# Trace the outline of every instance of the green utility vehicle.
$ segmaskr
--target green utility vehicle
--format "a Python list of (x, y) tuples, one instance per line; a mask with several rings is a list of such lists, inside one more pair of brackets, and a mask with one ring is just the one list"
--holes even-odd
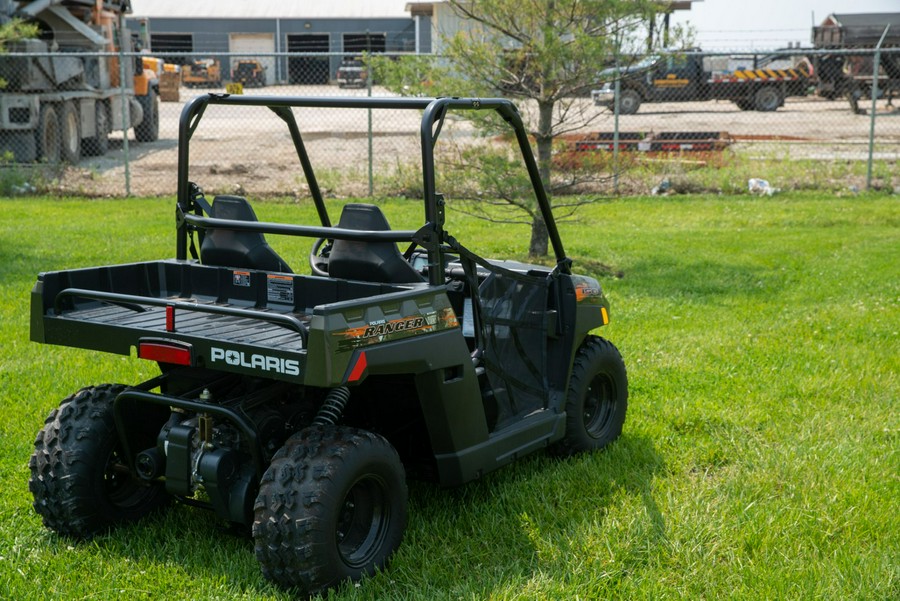
[[(562, 455), (605, 447), (621, 434), (627, 403), (626, 369), (613, 344), (590, 332), (608, 323), (608, 304), (596, 279), (572, 274), (517, 108), (506, 100), (449, 98), (302, 98), (208, 94), (186, 103), (180, 120), (176, 218), (176, 256), (172, 259), (40, 273), (31, 296), (31, 339), (38, 342), (135, 356), (158, 363), (160, 374), (143, 383), (89, 386), (64, 399), (39, 432), (30, 462), (30, 489), (45, 526), (77, 540), (137, 519), (174, 500), (210, 509), (226, 521), (251, 531), (263, 575), (281, 585), (313, 592), (381, 570), (401, 541), (407, 518), (407, 477), (454, 487), (543, 448)], [(551, 267), (482, 258), (451, 234), (444, 197), (435, 190), (434, 148), (447, 115), (455, 111), (495, 111), (507, 122), (520, 151), (557, 260)], [(295, 117), (323, 109), (419, 111), (423, 186), (421, 226), (406, 230), (392, 229), (378, 204), (347, 203), (334, 225)], [(260, 223), (245, 197), (222, 195), (209, 201), (189, 176), (190, 143), (204, 115), (237, 110), (275, 113), (287, 126), (316, 209), (318, 224)], [(296, 273), (266, 240), (277, 235), (310, 237), (309, 274)]]

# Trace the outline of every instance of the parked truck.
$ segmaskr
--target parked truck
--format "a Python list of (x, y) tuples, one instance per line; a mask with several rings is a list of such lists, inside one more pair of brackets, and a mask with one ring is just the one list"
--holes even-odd
[(203, 59), (196, 59), (185, 65), (182, 71), (182, 80), (185, 86), (190, 87), (219, 87), (222, 82), (221, 64), (217, 59), (205, 58)]
[(595, 104), (613, 109), (615, 100), (615, 82), (617, 72), (620, 86), (619, 109), (620, 114), (635, 114), (642, 103), (723, 100), (733, 101), (741, 110), (774, 111), (783, 105), (786, 97), (806, 95), (811, 84), (811, 70), (806, 59), (781, 59), (781, 65), (775, 63), (776, 57), (750, 55), (729, 59), (739, 63), (734, 69), (728, 67), (729, 57), (724, 57), (724, 65), (715, 65), (717, 57), (705, 56), (695, 50), (688, 53), (669, 54), (654, 56), (619, 70), (607, 69), (600, 74), (606, 82), (601, 88), (591, 92)]
[[(818, 95), (831, 99), (844, 97), (849, 99), (854, 110), (859, 111), (858, 100), (864, 97), (871, 98), (874, 68), (874, 51), (880, 41), (883, 52), (879, 58), (878, 86), (879, 94), (894, 95), (900, 91), (900, 13), (866, 13), (862, 14), (832, 14), (819, 26), (814, 27), (812, 33), (812, 43), (819, 52), (814, 55), (817, 78), (816, 91)], [(854, 49), (859, 50), (859, 55), (847, 52)]]
[[(125, 15), (131, 12), (131, 0), (48, 0), (26, 1), (0, 0), (0, 23), (20, 19), (38, 24), (38, 38), (20, 40), (9, 44), (0, 59), (0, 78), (4, 83), (0, 91), (0, 153), (10, 152), (16, 161), (77, 162), (83, 155), (102, 155), (107, 151), (109, 132), (132, 127), (138, 143), (158, 139), (159, 115), (157, 73), (145, 68), (142, 60), (136, 60), (131, 36), (125, 28)], [(120, 64), (118, 52), (129, 57)]]
[(239, 83), (246, 87), (264, 87), (266, 84), (266, 71), (267, 67), (260, 61), (256, 59), (240, 59), (235, 62), (232, 71), (231, 79), (233, 83)]

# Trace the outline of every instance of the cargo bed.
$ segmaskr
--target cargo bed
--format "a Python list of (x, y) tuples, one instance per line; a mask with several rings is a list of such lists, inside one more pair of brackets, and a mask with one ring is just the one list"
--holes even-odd
[[(31, 339), (38, 342), (67, 345), (127, 355), (143, 341), (154, 339), (175, 340), (190, 346), (207, 347), (219, 342), (246, 353), (261, 352), (274, 357), (305, 355), (313, 313), (327, 313), (329, 306), (337, 303), (412, 291), (417, 285), (392, 285), (202, 265), (196, 261), (169, 260), (41, 273), (32, 292), (31, 315)], [(209, 356), (209, 352), (198, 352), (198, 356)]]

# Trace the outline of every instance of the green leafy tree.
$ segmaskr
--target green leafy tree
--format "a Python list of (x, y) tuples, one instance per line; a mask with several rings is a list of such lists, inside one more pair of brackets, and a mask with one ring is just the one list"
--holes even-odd
[[(418, 57), (388, 63), (382, 60), (378, 70), (381, 81), (396, 91), (434, 95), (504, 95), (518, 101), (536, 145), (539, 169), (547, 190), (553, 192), (551, 175), (554, 140), (560, 135), (583, 128), (601, 114), (584, 98), (591, 87), (599, 84), (599, 72), (615, 63), (616, 57), (636, 56), (647, 51), (647, 27), (666, 3), (652, 0), (450, 0), (449, 4), (460, 18), (461, 28), (443, 39), (442, 61), (428, 61)], [(518, 203), (514, 208), (527, 214), (531, 224), (530, 255), (545, 256), (548, 249), (548, 233), (536, 206)]]
[[(36, 36), (38, 32), (37, 25), (25, 22), (19, 19), (12, 19), (0, 24), (0, 54), (7, 53), (9, 44), (16, 41)], [(0, 78), (0, 89), (5, 88), (8, 83), (2, 78)]]
[(20, 19), (12, 19), (0, 24), (0, 53), (7, 53), (7, 46), (12, 42), (31, 37), (36, 37), (38, 30), (37, 25), (25, 22)]

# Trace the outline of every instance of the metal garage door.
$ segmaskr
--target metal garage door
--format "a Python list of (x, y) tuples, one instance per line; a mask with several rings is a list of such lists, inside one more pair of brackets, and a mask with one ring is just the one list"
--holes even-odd
[[(288, 61), (288, 81), (292, 84), (327, 84), (329, 80), (329, 59), (327, 55), (321, 56), (289, 56)], [(329, 34), (298, 34), (287, 36), (287, 49), (290, 54), (299, 53), (328, 53), (330, 40)]]
[(239, 58), (257, 58), (266, 68), (265, 76), (267, 85), (274, 83), (276, 76), (274, 56), (258, 56), (262, 53), (275, 53), (274, 38), (273, 34), (256, 34), (234, 33), (229, 36), (230, 40), (229, 44), (230, 52), (240, 55), (231, 58), (232, 67)]

